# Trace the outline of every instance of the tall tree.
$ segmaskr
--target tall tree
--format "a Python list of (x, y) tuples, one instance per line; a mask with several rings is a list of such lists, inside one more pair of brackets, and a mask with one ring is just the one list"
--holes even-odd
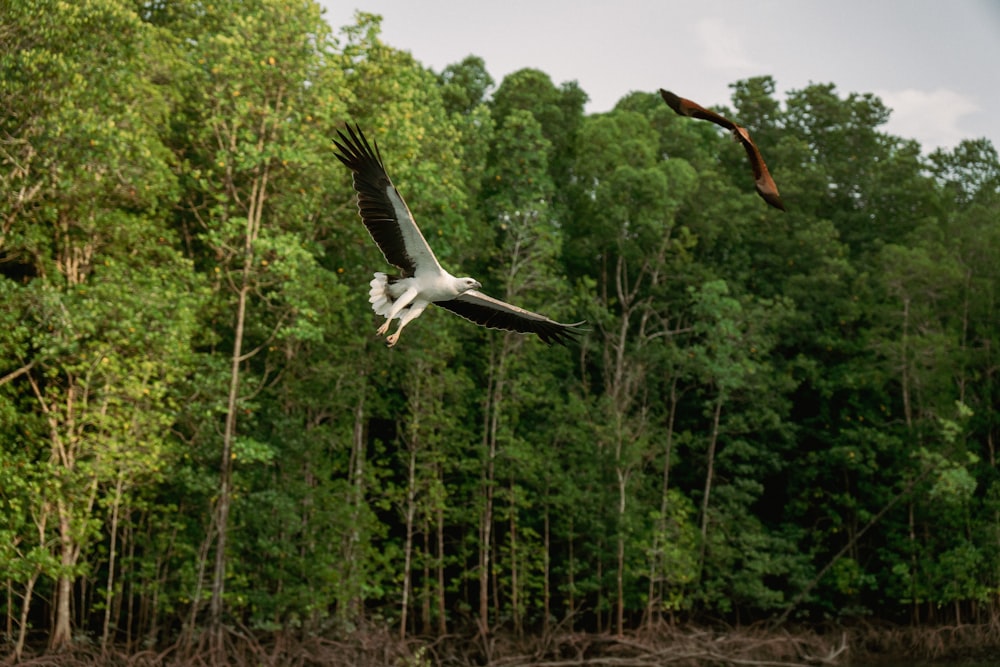
[(216, 317), (228, 319), (225, 336), (229, 357), (225, 396), (218, 412), (223, 420), (219, 450), (218, 487), (209, 539), (214, 541), (209, 622), (219, 630), (223, 619), (229, 521), (233, 490), (233, 464), (241, 444), (237, 417), (246, 407), (246, 401), (278, 372), (266, 361), (253, 370), (257, 386), (244, 390), (244, 377), (255, 358), (266, 358), (269, 344), (291, 327), (302, 328), (314, 314), (301, 306), (289, 280), (311, 272), (314, 259), (298, 232), (297, 221), (282, 214), (296, 211), (293, 201), (305, 193), (280, 190), (287, 172), (316, 162), (317, 135), (310, 129), (334, 114), (335, 105), (320, 97), (323, 84), (330, 82), (320, 54), (330, 33), (315, 4), (293, 0), (262, 0), (250, 3), (218, 3), (201, 7), (190, 20), (175, 26), (189, 37), (184, 44), (187, 67), (181, 76), (187, 95), (173, 141), (182, 154), (184, 196), (180, 222), (192, 250), (198, 248), (202, 267), (212, 278), (218, 302)]
[(587, 100), (587, 95), (574, 80), (556, 86), (548, 75), (538, 69), (526, 68), (507, 75), (499, 85), (491, 101), (492, 115), (498, 127), (503, 128), (508, 116), (516, 110), (529, 111), (541, 127), (542, 135), (552, 146), (548, 162), (548, 169), (552, 182), (559, 185), (553, 195), (552, 204), (555, 218), (561, 220), (565, 218), (571, 191), (572, 173), (578, 141), (578, 134), (584, 118), (583, 107)]
[(589, 119), (583, 124), (576, 174), (585, 189), (576, 219), (588, 221), (573, 231), (586, 239), (576, 252), (588, 252), (590, 262), (594, 264), (590, 278), (596, 282), (594, 320), (599, 329), (597, 357), (602, 390), (598, 405), (602, 417), (594, 422), (597, 446), (608, 451), (615, 473), (616, 540), (615, 555), (615, 625), (619, 633), (624, 631), (625, 594), (630, 487), (648, 455), (653, 420), (648, 402), (650, 397), (651, 347), (670, 335), (675, 318), (668, 303), (660, 300), (673, 277), (670, 270), (683, 261), (686, 231), (676, 225), (675, 216), (681, 201), (693, 189), (694, 178), (689, 166), (680, 161), (661, 162), (655, 149), (659, 140), (646, 117), (634, 111), (617, 111)]
[[(17, 353), (20, 387), (32, 397), (43, 428), (29, 439), (47, 447), (46, 517), (35, 519), (55, 531), (59, 563), (50, 646), (59, 649), (72, 642), (72, 582), (80, 574), (100, 522), (94, 515), (110, 485), (116, 490), (112, 510), (119, 509), (124, 488), (145, 481), (137, 469), (159, 469), (170, 405), (166, 385), (175, 369), (181, 368), (193, 301), (185, 292), (185, 266), (164, 242), (163, 229), (152, 216), (173, 194), (174, 183), (156, 130), (167, 109), (161, 91), (148, 79), (144, 67), (153, 36), (128, 3), (96, 0), (72, 5), (43, 2), (11, 6), (4, 38), (17, 47), (3, 54), (4, 97), (11, 103), (4, 118), (6, 177), (11, 195), (3, 201), (3, 252), (9, 263), (3, 280), (16, 282), (13, 305), (34, 331)], [(178, 315), (172, 323), (164, 320), (170, 302)], [(147, 447), (130, 449), (133, 437), (146, 441)], [(132, 285), (124, 296), (120, 293), (122, 283)]]
[[(488, 258), (498, 267), (491, 277), (502, 291), (501, 299), (531, 304), (540, 295), (552, 296), (554, 262), (559, 252), (561, 237), (551, 218), (550, 205), (553, 189), (548, 170), (550, 144), (542, 135), (541, 126), (529, 111), (514, 111), (507, 117), (491, 151), (493, 158), (487, 166), (482, 194), (488, 222), (497, 241), (498, 250)], [(483, 449), (479, 558), (479, 623), (481, 633), (489, 632), (490, 573), (500, 566), (494, 562), (497, 516), (498, 463), (503, 444), (512, 442), (508, 425), (519, 404), (511, 373), (524, 361), (525, 337), (508, 332), (490, 336), (482, 439)], [(520, 623), (516, 545), (511, 547), (511, 597), (515, 626)], [(514, 509), (510, 508), (507, 521), (515, 523)]]

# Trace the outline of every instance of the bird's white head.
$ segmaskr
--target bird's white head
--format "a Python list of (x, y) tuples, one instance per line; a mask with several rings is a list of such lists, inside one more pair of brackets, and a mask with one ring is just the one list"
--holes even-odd
[(470, 277), (458, 278), (458, 289), (460, 294), (473, 289), (478, 289), (482, 287), (480, 282)]

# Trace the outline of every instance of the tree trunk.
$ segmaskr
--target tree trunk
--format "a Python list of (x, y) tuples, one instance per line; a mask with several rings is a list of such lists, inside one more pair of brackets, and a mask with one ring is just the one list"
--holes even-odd
[(213, 634), (221, 631), (224, 602), (226, 563), (225, 553), (228, 534), (228, 519), (230, 510), (233, 445), (236, 429), (243, 338), (249, 285), (247, 284), (249, 265), (244, 272), (244, 283), (238, 293), (237, 318), (234, 334), (234, 344), (231, 360), (231, 370), (220, 467), (219, 494), (215, 510), (215, 522), (217, 535), (210, 603), (210, 626)]
[(206, 579), (206, 571), (211, 554), (212, 546), (215, 540), (215, 529), (217, 516), (217, 512), (212, 512), (209, 525), (199, 548), (197, 563), (197, 573), (194, 579), (194, 590), (190, 597), (192, 602), (187, 623), (183, 626), (178, 644), (186, 651), (190, 650), (191, 642), (199, 631), (198, 617), (201, 609), (202, 594)]
[(400, 615), (400, 639), (405, 641), (408, 618), (408, 611), (411, 586), (413, 541), (414, 527), (414, 521), (416, 510), (416, 445), (412, 444), (409, 451), (405, 517), (405, 533), (403, 579), (403, 585)]
[[(257, 352), (253, 351), (244, 356), (243, 347), (248, 301), (252, 286), (252, 276), (255, 260), (255, 247), (260, 234), (269, 175), (269, 166), (265, 163), (257, 168), (257, 174), (251, 181), (243, 240), (243, 264), (237, 289), (237, 307), (230, 377), (220, 470), (219, 495), (215, 511), (217, 536), (210, 606), (210, 628), (217, 638), (221, 631), (223, 618), (226, 566), (226, 549), (228, 537), (228, 521), (231, 503), (234, 441), (236, 437), (237, 415), (241, 376), (241, 364)], [(239, 200), (236, 184), (230, 181), (228, 187), (233, 203)], [(258, 141), (258, 149), (263, 149), (264, 135)]]
[[(59, 548), (62, 571), (57, 580), (55, 594), (55, 618), (52, 632), (49, 639), (49, 649), (58, 650), (69, 645), (72, 639), (70, 598), (72, 587), (71, 571), (76, 561), (77, 546), (74, 539), (69, 511), (65, 505), (65, 489), (57, 488), (55, 501), (57, 518), (59, 523)], [(53, 457), (58, 467), (67, 473), (71, 473), (75, 466), (75, 449), (61, 436), (59, 419), (54, 414), (34, 377), (29, 372), (28, 380), (48, 423), (53, 451)], [(72, 433), (74, 429), (75, 399), (77, 388), (74, 378), (69, 378), (66, 393), (66, 408), (65, 426), (68, 433)], [(40, 543), (45, 544), (44, 533), (39, 533)]]
[(569, 620), (569, 624), (568, 631), (573, 632), (573, 618), (575, 614), (576, 603), (575, 596), (575, 572), (574, 533), (574, 523), (572, 514), (569, 519), (568, 532), (567, 557), (567, 585), (568, 589), (567, 598), (567, 608), (566, 616)]
[[(28, 627), (28, 617), (35, 584), (41, 572), (41, 568), (37, 566), (35, 570), (26, 582), (25, 591), (22, 597), (22, 604), (19, 617), (18, 633), (13, 652), (14, 663), (19, 663), (23, 653)], [(7, 635), (10, 636), (9, 630)], [(8, 598), (10, 601), (10, 594)]]
[(432, 552), (430, 516), (424, 512), (421, 523), (421, 530), (423, 537), (423, 564), (421, 594), (421, 632), (428, 636), (433, 633), (432, 624), (432, 600), (434, 595), (431, 571), (431, 556)]
[[(603, 619), (601, 610), (603, 606), (605, 591), (603, 583), (600, 583), (597, 588), (597, 603), (594, 610), (596, 621), (596, 629), (599, 634), (604, 632)], [(602, 556), (598, 556), (596, 568), (596, 581), (603, 582), (604, 568), (604, 560)], [(598, 536), (599, 552), (603, 550), (605, 546), (602, 538)]]
[(492, 523), (493, 519), (493, 495), (495, 444), (491, 439), (487, 456), (486, 469), (484, 473), (483, 485), (484, 505), (480, 520), (479, 571), (479, 619), (480, 633), (484, 635), (488, 634), (489, 624), (489, 579)]
[(72, 640), (71, 619), (71, 611), (72, 577), (70, 572), (75, 564), (74, 551), (74, 543), (71, 524), (67, 509), (62, 499), (58, 500), (60, 557), (61, 573), (58, 577), (56, 588), (55, 621), (49, 643), (50, 650), (58, 650), (68, 647)]
[[(550, 509), (547, 501), (543, 510), (543, 608), (542, 631), (543, 637), (548, 637), (550, 621), (551, 607), (551, 538)], [(546, 488), (546, 498), (549, 498), (549, 489)]]
[[(435, 512), (436, 518), (437, 556), (437, 592), (438, 614), (438, 636), (444, 636), (447, 632), (445, 592), (445, 580), (444, 513), (445, 500), (436, 504)], [(440, 478), (442, 474), (439, 466), (438, 473)]]
[(112, 602), (114, 598), (114, 580), (115, 572), (119, 511), (121, 503), (123, 480), (121, 472), (116, 481), (115, 494), (113, 502), (110, 531), (110, 541), (108, 559), (108, 572), (106, 584), (105, 606), (101, 642), (102, 651), (106, 650), (110, 633)]
[(662, 477), (659, 516), (656, 522), (653, 536), (649, 566), (649, 580), (647, 592), (647, 604), (644, 616), (647, 624), (654, 625), (662, 618), (661, 603), (664, 596), (662, 588), (664, 564), (665, 538), (667, 527), (668, 496), (674, 424), (678, 400), (676, 391), (677, 379), (676, 374), (671, 381), (670, 396), (670, 404), (667, 420), (667, 428)]
[(908, 342), (909, 344), (909, 310), (910, 302), (908, 298), (904, 298), (903, 303), (904, 307), (903, 312), (903, 321), (902, 326), (900, 359), (901, 367), (901, 395), (904, 411), (904, 419), (908, 430), (912, 429), (913, 418), (913, 414), (911, 402), (911, 395)]
[(625, 558), (625, 525), (626, 493), (629, 475), (628, 471), (620, 467), (616, 470), (618, 482), (619, 499), (618, 510), (618, 522), (616, 560), (616, 598), (615, 623), (619, 637), (624, 635), (624, 580)]
[(514, 627), (515, 635), (519, 639), (522, 635), (522, 621), (520, 609), (521, 603), (519, 588), (518, 540), (516, 519), (517, 515), (514, 482), (513, 477), (509, 480), (510, 502), (509, 533), (510, 549), (511, 591), (511, 615)]
[(720, 419), (723, 402), (723, 397), (721, 391), (717, 399), (713, 419), (713, 424), (707, 456), (707, 466), (701, 511), (701, 541), (699, 559), (699, 573), (704, 567), (707, 539), (708, 525), (708, 508), (714, 473), (714, 465), (719, 432)]
[(501, 349), (498, 354), (492, 355), (489, 378), (485, 416), (487, 422), (484, 434), (486, 457), (482, 486), (484, 504), (480, 522), (479, 590), (479, 617), (480, 633), (484, 636), (489, 633), (489, 603), (492, 538), (494, 515), (495, 460), (497, 455), (499, 423), (504, 398), (505, 382), (505, 365), (509, 333), (501, 336)]
[(357, 571), (356, 566), (360, 558), (357, 553), (361, 539), (361, 512), (364, 501), (365, 487), (366, 448), (364, 424), (364, 414), (365, 395), (363, 389), (355, 409), (350, 471), (353, 494), (351, 502), (353, 512), (345, 558), (347, 565), (345, 599), (340, 612), (343, 620), (357, 621), (363, 612), (363, 588), (360, 582), (361, 573)]
[(917, 579), (918, 575), (917, 554), (917, 546), (915, 532), (914, 502), (911, 499), (908, 503), (908, 540), (910, 544), (911, 557), (910, 558), (910, 587), (911, 609), (911, 621), (914, 627), (918, 627), (920, 622), (917, 589)]

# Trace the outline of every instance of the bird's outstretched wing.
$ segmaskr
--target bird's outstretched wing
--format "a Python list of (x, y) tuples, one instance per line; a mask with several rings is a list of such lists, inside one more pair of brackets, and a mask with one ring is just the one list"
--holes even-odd
[(512, 305), (491, 297), (475, 290), (470, 290), (449, 301), (436, 302), (435, 304), (475, 323), (485, 327), (523, 333), (536, 333), (542, 341), (548, 344), (557, 343), (564, 345), (582, 330), (577, 328), (584, 322), (565, 324), (554, 321), (544, 316)]
[(768, 204), (784, 211), (785, 207), (781, 199), (776, 185), (768, 170), (759, 150), (751, 138), (747, 130), (728, 119), (689, 100), (678, 96), (661, 88), (660, 93), (667, 105), (679, 115), (710, 121), (732, 132), (734, 137), (745, 147), (753, 173), (757, 192)]
[(418, 227), (404, 200), (387, 175), (377, 144), (373, 149), (359, 127), (352, 128), (347, 125), (347, 134), (338, 130), (340, 141), (332, 141), (339, 151), (335, 156), (353, 172), (353, 184), (358, 196), (358, 207), (360, 215), (368, 231), (388, 262), (400, 269), (404, 278), (431, 271), (442, 272), (441, 267)]

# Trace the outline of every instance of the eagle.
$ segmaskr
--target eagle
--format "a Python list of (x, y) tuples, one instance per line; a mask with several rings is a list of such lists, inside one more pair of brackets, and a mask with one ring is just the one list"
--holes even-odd
[(661, 88), (659, 92), (668, 106), (679, 115), (710, 121), (732, 132), (734, 138), (742, 144), (747, 153), (755, 181), (755, 186), (758, 193), (768, 204), (783, 211), (785, 210), (776, 185), (768, 170), (760, 152), (745, 128), (736, 124), (730, 120), (687, 99), (678, 96)]
[(564, 324), (489, 296), (479, 291), (482, 283), (470, 277), (456, 277), (442, 268), (416, 223), (406, 203), (386, 172), (377, 142), (372, 147), (358, 125), (346, 125), (347, 133), (337, 129), (340, 141), (332, 140), (337, 150), (336, 157), (353, 172), (353, 181), (360, 217), (387, 262), (399, 270), (399, 276), (376, 271), (370, 283), (369, 300), (375, 313), (386, 318), (376, 333), (381, 336), (387, 333), (393, 319), (399, 319), (397, 330), (386, 338), (389, 348), (396, 344), (404, 327), (420, 315), (431, 302), (483, 327), (536, 335), (547, 344), (558, 343), (564, 345), (577, 334), (582, 323)]

